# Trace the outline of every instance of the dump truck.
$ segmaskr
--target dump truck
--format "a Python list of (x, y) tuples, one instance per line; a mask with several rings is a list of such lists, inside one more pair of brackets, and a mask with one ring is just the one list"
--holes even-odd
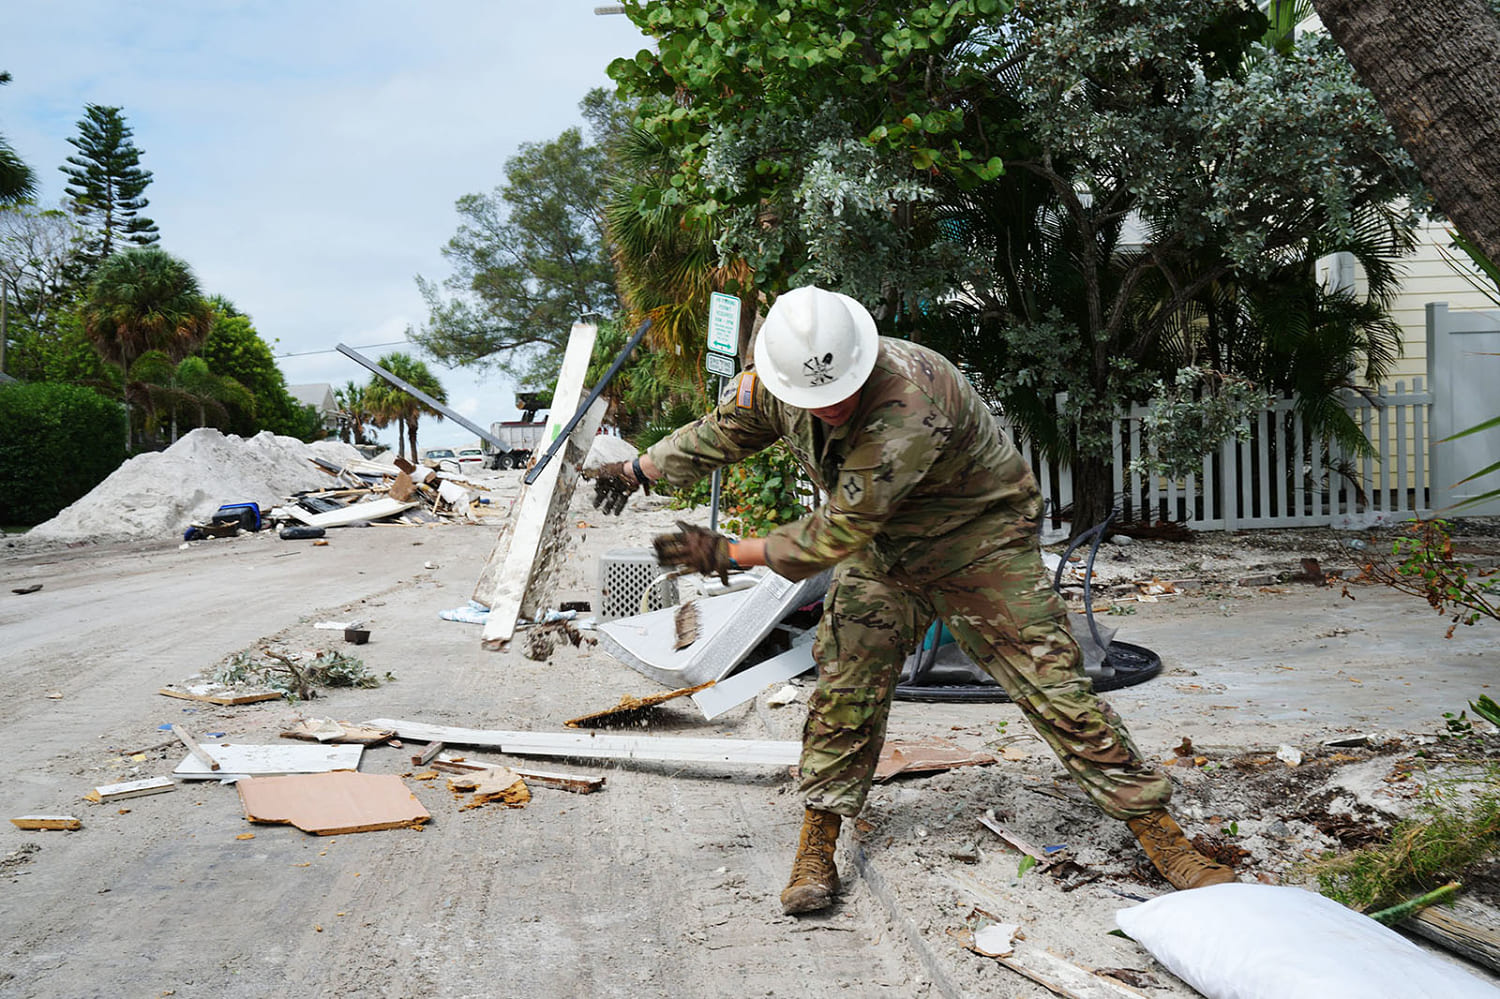
[(537, 449), (542, 446), (547, 420), (533, 422), (521, 421), (497, 422), (490, 425), (491, 435), (505, 443), (507, 447), (502, 449), (485, 442), (486, 468), (501, 470), (526, 466)]

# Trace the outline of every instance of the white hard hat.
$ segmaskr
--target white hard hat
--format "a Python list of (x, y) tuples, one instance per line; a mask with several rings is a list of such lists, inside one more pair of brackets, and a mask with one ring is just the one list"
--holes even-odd
[(875, 321), (868, 311), (853, 298), (811, 286), (786, 292), (776, 300), (759, 331), (754, 348), (755, 370), (768, 391), (780, 401), (799, 408), (814, 409), (835, 405), (855, 394), (863, 385), (875, 365), (879, 342)]

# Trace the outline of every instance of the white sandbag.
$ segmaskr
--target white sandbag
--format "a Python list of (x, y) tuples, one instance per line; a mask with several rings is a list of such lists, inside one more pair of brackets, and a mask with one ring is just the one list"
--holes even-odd
[(1146, 948), (1162, 964), (1209, 999), (1366, 999), (1379, 996), (1399, 996), (1403, 999), (1500, 999), (1500, 989), (1425, 951), (1392, 930), (1321, 895), (1298, 888), (1232, 883), (1165, 895), (1115, 914), (1119, 929)]

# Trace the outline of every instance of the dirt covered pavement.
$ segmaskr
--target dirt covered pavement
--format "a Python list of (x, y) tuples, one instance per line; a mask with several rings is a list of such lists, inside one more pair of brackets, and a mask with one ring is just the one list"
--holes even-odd
[[(97, 785), (169, 774), (187, 753), (161, 728), (176, 722), (219, 741), (272, 743), (296, 717), (398, 718), (465, 727), (560, 732), (563, 720), (661, 689), (591, 644), (559, 645), (546, 662), (480, 648), (478, 627), (437, 617), (467, 602), (504, 510), (478, 524), (336, 529), (323, 548), (261, 534), (221, 541), (7, 551), (0, 559), (0, 710), (6, 765), (0, 776), (4, 816), (67, 813), (83, 820), (78, 832), (0, 831), (0, 996), (784, 996), (1044, 996), (1045, 989), (959, 946), (952, 934), (976, 906), (1020, 924), (1026, 943), (1087, 967), (1116, 969), (1147, 996), (1193, 995), (1132, 942), (1108, 934), (1116, 910), (1165, 891), (1125, 831), (1087, 803), (1009, 704), (896, 704), (890, 738), (940, 737), (999, 756), (997, 764), (880, 784), (839, 853), (847, 887), (834, 911), (794, 920), (778, 907), (802, 811), (784, 768), (508, 758), (513, 765), (607, 776), (603, 791), (582, 796), (537, 786), (526, 808), (468, 808), (442, 778), (418, 780), (411, 746), (367, 748), (360, 770), (399, 775), (434, 818), (424, 827), (325, 837), (246, 821), (233, 787), (185, 783), (171, 793), (95, 805), (80, 799)], [(1145, 751), (1170, 765), (1185, 828), (1251, 878), (1295, 883), (1308, 856), (1365, 838), (1419, 801), (1424, 769), (1443, 747), (1444, 716), (1500, 682), (1500, 629), (1482, 624), (1443, 638), (1447, 623), (1419, 601), (1380, 589), (1285, 582), (1310, 555), (1330, 569), (1349, 561), (1328, 533), (1273, 544), (1252, 535), (1106, 547), (1100, 552), (1101, 614), (1123, 639), (1159, 652), (1166, 667), (1157, 679), (1109, 695)], [(258, 648), (342, 650), (391, 680), (371, 689), (324, 689), (314, 701), (219, 707), (162, 697), (157, 689)], [(559, 600), (593, 600), (599, 556), (612, 548), (639, 547), (683, 514), (637, 496), (623, 519), (606, 521), (576, 497)], [(665, 704), (636, 732), (728, 738), (796, 739), (808, 681), (796, 703), (773, 709), (763, 696), (707, 723), (689, 701)], [(1021, 872), (1020, 856), (979, 820), (989, 820), (1037, 846), (1066, 846), (1058, 863)], [(315, 622), (357, 619), (370, 627), (370, 644), (354, 647)], [(515, 490), (519, 473), (500, 473), (495, 495)], [(1338, 736), (1370, 736), (1346, 747), (1324, 745)], [(1301, 755), (1295, 767), (1276, 756), (1283, 746)]]

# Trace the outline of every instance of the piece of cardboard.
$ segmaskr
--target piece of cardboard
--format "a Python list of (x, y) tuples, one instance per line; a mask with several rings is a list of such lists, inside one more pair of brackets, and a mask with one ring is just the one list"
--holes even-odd
[(333, 835), (417, 826), (429, 820), (431, 816), (398, 776), (339, 771), (327, 773), (245, 778), (236, 785), (248, 821), (269, 824), (289, 824), (315, 835)]

